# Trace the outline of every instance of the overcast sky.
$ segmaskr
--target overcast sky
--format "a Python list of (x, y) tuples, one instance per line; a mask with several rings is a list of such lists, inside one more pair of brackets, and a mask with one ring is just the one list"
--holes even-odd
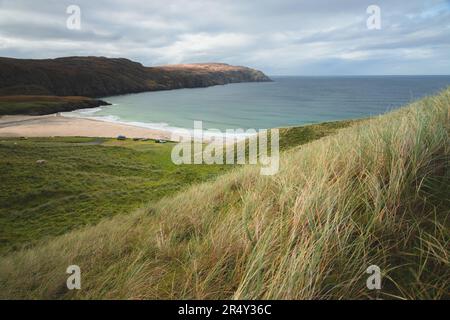
[[(332, 1), (310, 0), (118, 0), (44, 0), (0, 0), (0, 56), (27, 58), (50, 58), (62, 56), (89, 55), (129, 58), (148, 66), (175, 63), (200, 62), (222, 62), (253, 67), (272, 75), (290, 74), (295, 75), (410, 74), (450, 74), (450, 0), (389, 0), (385, 1), (347, 0)], [(65, 22), (69, 16), (66, 12), (68, 5), (78, 5), (81, 10), (81, 30), (69, 30)], [(371, 30), (367, 28), (366, 21), (370, 15), (365, 10), (373, 3), (381, 8), (381, 30)]]

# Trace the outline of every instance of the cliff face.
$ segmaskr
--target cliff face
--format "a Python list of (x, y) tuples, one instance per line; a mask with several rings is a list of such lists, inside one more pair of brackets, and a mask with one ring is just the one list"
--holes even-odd
[(185, 88), (204, 87), (216, 85), (221, 85), (230, 83), (249, 82), (257, 82), (272, 81), (265, 74), (260, 71), (250, 68), (217, 63), (211, 63), (207, 64), (185, 64), (146, 68), (150, 86), (151, 88), (168, 89)]
[(96, 97), (147, 91), (183, 88), (203, 87), (222, 84), (241, 82), (270, 81), (270, 79), (260, 71), (248, 68), (215, 63), (207, 64), (194, 64), (172, 65), (157, 67), (145, 67), (141, 64), (127, 59), (119, 58), (89, 57), (68, 57), (64, 58), (36, 60), (26, 59), (0, 58), (0, 95), (47, 95)]

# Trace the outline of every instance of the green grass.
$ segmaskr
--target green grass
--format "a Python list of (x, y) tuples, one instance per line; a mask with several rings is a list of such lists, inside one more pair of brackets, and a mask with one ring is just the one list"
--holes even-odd
[(99, 105), (97, 101), (91, 98), (74, 96), (37, 96), (17, 95), (15, 96), (0, 96), (0, 115), (43, 115), (83, 108), (93, 107)]
[[(364, 299), (368, 298), (427, 299), (448, 299), (450, 283), (450, 223), (450, 135), (450, 88), (436, 96), (423, 99), (404, 108), (379, 117), (357, 123), (334, 134), (282, 153), (279, 173), (272, 176), (260, 176), (258, 167), (248, 166), (233, 169), (214, 180), (195, 185), (183, 191), (154, 202), (132, 213), (120, 215), (102, 221), (95, 225), (70, 232), (27, 250), (17, 251), (0, 259), (0, 298), (99, 299), (149, 299), (153, 298), (204, 299)], [(82, 290), (69, 291), (66, 287), (66, 267), (73, 264), (81, 266)], [(378, 265), (382, 272), (382, 290), (371, 291), (366, 288), (367, 268), (373, 264)]]
[[(2, 183), (0, 187), (0, 253), (19, 249), (84, 226), (98, 223), (101, 219), (121, 213), (128, 213), (139, 207), (172, 194), (192, 184), (213, 179), (231, 168), (231, 165), (174, 165), (169, 157), (174, 143), (159, 144), (152, 141), (141, 141), (94, 138), (60, 138), (31, 138), (26, 140), (14, 138), (0, 138), (0, 179)], [(295, 128), (281, 129), (280, 145), (283, 149), (308, 142), (328, 134), (351, 123), (346, 121)], [(45, 164), (40, 165), (35, 162), (41, 159), (47, 160)]]
[(46, 114), (55, 113), (60, 111), (60, 103), (54, 102), (35, 102), (31, 103), (27, 102), (17, 102), (13, 103), (7, 102), (0, 102), (0, 115), (27, 114)]
[(335, 133), (340, 129), (353, 125), (361, 121), (362, 120), (345, 120), (341, 121), (326, 122), (296, 127), (288, 127), (280, 129), (280, 150), (282, 151), (287, 150), (293, 147), (307, 143)]
[[(87, 138), (31, 138), (27, 140), (7, 139), (0, 140), (0, 181), (0, 247), (3, 251), (7, 249), (16, 249), (23, 244), (29, 245), (42, 238), (59, 235), (84, 225), (96, 223), (103, 218), (130, 211), (144, 204), (171, 194), (192, 183), (208, 180), (227, 170), (228, 166), (175, 166), (170, 159), (170, 153), (173, 143), (157, 144), (153, 142), (115, 141)], [(41, 159), (47, 160), (45, 164), (40, 165), (35, 162)]]

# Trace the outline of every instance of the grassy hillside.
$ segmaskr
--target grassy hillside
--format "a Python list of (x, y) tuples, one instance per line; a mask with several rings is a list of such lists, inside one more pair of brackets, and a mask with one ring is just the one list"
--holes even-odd
[[(0, 179), (2, 183), (0, 187), (0, 253), (31, 245), (42, 239), (63, 234), (73, 229), (97, 223), (103, 218), (130, 212), (143, 205), (160, 199), (194, 183), (212, 179), (230, 169), (231, 165), (177, 166), (172, 163), (170, 156), (173, 143), (159, 144), (152, 141), (119, 141), (114, 139), (92, 138), (31, 138), (26, 140), (14, 138), (0, 138)], [(285, 149), (317, 139), (349, 125), (352, 121), (339, 121), (281, 130), (281, 148)], [(42, 159), (47, 160), (45, 164), (40, 165), (35, 162)]]
[[(118, 215), (95, 226), (63, 235), (46, 244), (3, 257), (0, 262), (0, 298), (46, 298), (59, 299), (82, 298), (271, 298), (275, 299), (378, 298), (447, 298), (450, 284), (449, 252), (450, 174), (450, 89), (437, 96), (424, 99), (405, 108), (374, 119), (359, 123), (336, 134), (283, 153), (279, 173), (273, 176), (261, 176), (255, 167), (237, 168), (213, 181), (201, 184), (128, 215)], [(379, 265), (383, 274), (382, 290), (370, 292), (366, 287), (366, 268), (372, 264)], [(80, 265), (82, 275), (82, 290), (66, 290), (66, 267), (72, 264)]]
[[(152, 141), (119, 141), (111, 139), (85, 138), (31, 138), (26, 140), (14, 139), (0, 139), (0, 178), (2, 182), (0, 186), (0, 252), (10, 249), (17, 249), (20, 245), (33, 243), (39, 239), (62, 234), (80, 226), (97, 223), (100, 219), (133, 210), (146, 203), (173, 193), (190, 184), (210, 179), (229, 168), (225, 166), (175, 166), (169, 158), (173, 143), (159, 144)], [(39, 159), (47, 160), (45, 164), (36, 164)]]
[(19, 59), (0, 57), (0, 95), (43, 95), (100, 97), (147, 91), (202, 87), (231, 83), (241, 82), (270, 81), (268, 77), (260, 71), (249, 68), (219, 63), (173, 65), (146, 67), (139, 63), (123, 58), (112, 58), (89, 56), (76, 56), (51, 59)]
[(0, 115), (42, 115), (55, 113), (59, 112), (70, 111), (77, 109), (97, 107), (110, 104), (106, 102), (86, 97), (74, 96), (66, 96), (62, 97), (56, 96), (49, 96), (17, 95), (12, 96), (0, 96)]

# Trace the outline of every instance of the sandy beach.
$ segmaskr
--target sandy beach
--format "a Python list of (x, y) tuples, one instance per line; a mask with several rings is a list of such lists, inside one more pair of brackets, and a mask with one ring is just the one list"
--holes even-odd
[(55, 114), (40, 116), (27, 116), (23, 115), (11, 116), (0, 116), (0, 137), (39, 137), (62, 136), (110, 137), (116, 137), (122, 134), (128, 138), (146, 138), (170, 140), (171, 133), (166, 131), (144, 128), (128, 125), (101, 121), (92, 119), (67, 117)]

